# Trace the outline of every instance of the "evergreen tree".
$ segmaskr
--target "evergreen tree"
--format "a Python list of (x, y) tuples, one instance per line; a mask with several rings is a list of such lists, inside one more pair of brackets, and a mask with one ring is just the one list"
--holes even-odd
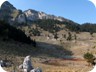
[(72, 40), (72, 36), (70, 32), (68, 32), (68, 35), (67, 40), (70, 41)]

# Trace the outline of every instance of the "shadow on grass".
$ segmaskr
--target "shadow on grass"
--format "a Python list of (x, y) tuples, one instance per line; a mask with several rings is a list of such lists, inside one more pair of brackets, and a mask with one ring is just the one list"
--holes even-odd
[[(6, 59), (11, 61), (16, 65), (20, 65), (24, 59), (24, 57), (28, 56), (26, 55), (31, 55), (33, 57), (37, 57), (38, 58), (39, 57), (41, 59), (45, 59), (45, 60), (50, 57), (55, 58), (62, 59), (66, 56), (69, 55), (67, 56), (72, 56), (73, 54), (71, 51), (66, 49), (61, 46), (47, 43), (41, 42), (37, 42), (37, 47), (35, 48), (31, 45), (26, 44), (22, 43), (14, 42), (15, 41), (11, 42), (5, 41), (7, 42), (0, 42), (0, 59), (6, 60)], [(58, 64), (59, 65), (58, 61), (56, 64)], [(54, 62), (51, 64), (55, 64)]]
[(45, 56), (57, 58), (64, 58), (66, 56), (72, 56), (73, 55), (72, 51), (69, 50), (63, 47), (58, 45), (52, 44), (41, 42), (37, 42), (37, 51), (35, 55), (36, 56)]
[(26, 57), (24, 56), (30, 55), (34, 57), (43, 57), (41, 56), (47, 57), (62, 58), (63, 58), (68, 55), (68, 56), (72, 56), (73, 54), (71, 51), (65, 48), (64, 48), (61, 46), (53, 44), (50, 44), (42, 42), (37, 42), (37, 46), (35, 49), (32, 45), (22, 44), (24, 43), (12, 42), (4, 42), (0, 44), (1, 48), (0, 46), (0, 54), (4, 56), (5, 55), (9, 56), (7, 55), (17, 56)]

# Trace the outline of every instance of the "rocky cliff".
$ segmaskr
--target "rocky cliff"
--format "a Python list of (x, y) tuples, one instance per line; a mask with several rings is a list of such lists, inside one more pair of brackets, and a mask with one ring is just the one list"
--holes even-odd
[(7, 1), (5, 1), (2, 5), (0, 11), (0, 20), (5, 20), (11, 23), (12, 25), (13, 22), (24, 23), (29, 22), (27, 21), (32, 21), (40, 19), (42, 20), (43, 19), (49, 19), (61, 21), (68, 21), (66, 22), (72, 21), (67, 19), (66, 19), (62, 17), (58, 17), (54, 15), (47, 14), (43, 12), (38, 11), (31, 9), (25, 10), (27, 11), (22, 12), (22, 10), (19, 10), (17, 9), (11, 4)]

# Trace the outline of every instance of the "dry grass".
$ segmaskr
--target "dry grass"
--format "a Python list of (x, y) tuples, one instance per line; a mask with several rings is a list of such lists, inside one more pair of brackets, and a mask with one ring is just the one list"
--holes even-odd
[[(47, 64), (47, 63), (46, 64), (42, 63), (42, 59), (39, 58), (32, 58), (32, 63), (35, 69), (36, 67), (39, 67), (42, 68), (43, 72), (87, 72), (90, 71), (92, 68), (91, 66), (89, 67), (89, 66), (87, 66), (87, 63), (85, 61), (71, 61), (71, 60), (60, 60), (60, 59), (52, 59), (52, 60), (50, 60), (51, 61), (51, 64)], [(6, 70), (11, 72), (14, 69), (14, 67), (4, 68)], [(19, 65), (23, 62), (23, 60), (21, 60), (21, 57), (18, 60), (20, 61), (20, 64)], [(18, 70), (18, 66), (16, 67), (16, 71), (21, 72), (21, 70)], [(51, 65), (51, 64), (53, 64)], [(62, 65), (63, 64), (63, 66)], [(61, 65), (61, 66), (60, 65)]]
[[(59, 47), (57, 49), (55, 48), (59, 45), (61, 45), (59, 40), (55, 41), (47, 40), (44, 38), (46, 40), (41, 39), (41, 36), (39, 41), (39, 39), (36, 39), (40, 42), (41, 42), (37, 49), (36, 49), (29, 45), (15, 42), (4, 42), (0, 41), (0, 58), (4, 58), (2, 59), (8, 58), (6, 59), (11, 60), (17, 65), (13, 65), (14, 66), (7, 68), (3, 68), (6, 69), (8, 71), (12, 71), (14, 68), (16, 66), (17, 71), (18, 70), (18, 66), (22, 63), (25, 56), (31, 54), (32, 58), (32, 62), (34, 67), (36, 68), (37, 67), (41, 67), (43, 71), (44, 72), (87, 72), (91, 70), (92, 68), (93, 67), (88, 67), (86, 62), (84, 61), (75, 61), (65, 60), (61, 60), (62, 57), (64, 57), (65, 50), (64, 52), (62, 49), (58, 49)], [(96, 47), (95, 49), (96, 44), (95, 39), (96, 41), (96, 37), (95, 37), (90, 40), (91, 36), (87, 33), (84, 34), (86, 35), (81, 35), (83, 34), (82, 32), (80, 37), (80, 34), (78, 34), (78, 40), (76, 42), (70, 41), (72, 42), (67, 42), (62, 40), (64, 43), (63, 47), (71, 51), (67, 51), (69, 52), (72, 51), (73, 55), (72, 56), (80, 57), (81, 58), (83, 54), (87, 52), (88, 50), (93, 53), (96, 54)], [(42, 63), (46, 61), (47, 61), (47, 63)], [(37, 51), (38, 53), (35, 52)], [(42, 58), (39, 57), (41, 56)], [(58, 56), (60, 57), (55, 57)], [(43, 58), (46, 57), (45, 59)], [(19, 70), (18, 72), (20, 72)], [(40, 46), (41, 45), (43, 46)]]
[[(88, 67), (86, 61), (78, 61), (64, 60), (56, 59), (52, 59), (51, 61), (50, 59), (50, 64), (46, 63), (47, 64), (42, 64), (41, 62), (37, 62), (33, 61), (33, 65), (36, 67), (41, 67), (43, 70), (43, 72), (87, 72), (91, 70), (92, 68), (93, 67)], [(36, 61), (38, 60), (36, 59), (35, 59)], [(51, 64), (52, 64), (52, 65), (51, 66)], [(60, 67), (60, 65), (61, 65), (61, 66)]]

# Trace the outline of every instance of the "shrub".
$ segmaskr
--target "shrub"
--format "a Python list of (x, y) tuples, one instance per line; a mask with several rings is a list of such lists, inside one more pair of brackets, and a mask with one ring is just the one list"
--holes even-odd
[(72, 40), (72, 36), (70, 32), (68, 32), (68, 35), (67, 40), (70, 41)]
[(90, 64), (92, 64), (94, 62), (94, 58), (93, 54), (87, 52), (87, 53), (84, 54), (84, 59), (86, 59), (86, 61)]

